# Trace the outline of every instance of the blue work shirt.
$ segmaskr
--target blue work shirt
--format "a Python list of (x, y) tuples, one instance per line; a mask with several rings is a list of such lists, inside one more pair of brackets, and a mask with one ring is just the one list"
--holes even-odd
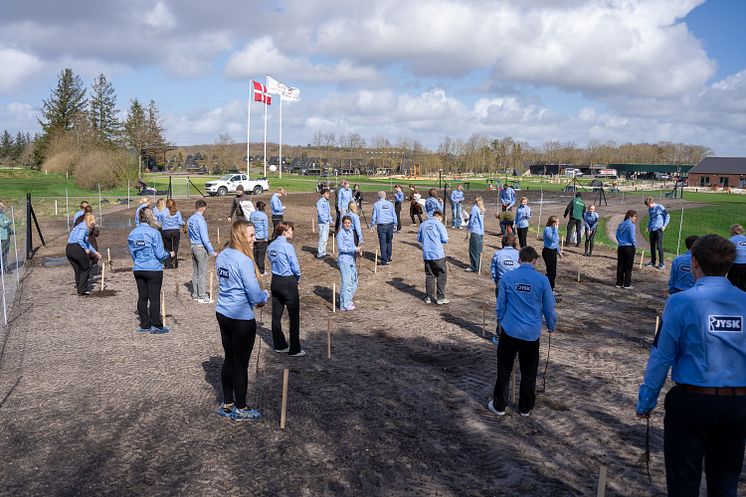
[(216, 311), (230, 319), (251, 320), (255, 318), (253, 305), (265, 303), (268, 299), (268, 292), (261, 289), (257, 279), (253, 260), (238, 250), (231, 248), (227, 248), (220, 253), (216, 259), (216, 264), (219, 288)]
[(140, 218), (140, 212), (143, 208), (148, 207), (149, 207), (149, 203), (143, 203), (145, 204), (141, 204), (136, 208), (135, 215), (135, 227), (139, 226), (140, 222), (139, 220)]
[(396, 216), (393, 203), (385, 199), (380, 199), (374, 204), (371, 219), (371, 225), (386, 225), (396, 223)]
[(418, 232), (418, 241), (422, 244), (423, 260), (437, 260), (445, 258), (445, 254), (443, 245), (448, 243), (448, 235), (445, 226), (439, 221), (435, 219), (429, 219), (420, 224)]
[(319, 225), (324, 224), (330, 224), (332, 220), (330, 212), (330, 207), (329, 203), (327, 199), (322, 197), (316, 202), (317, 214), (317, 222)]
[(594, 212), (586, 211), (584, 214), (583, 219), (585, 227), (588, 231), (592, 231), (596, 229), (598, 222), (600, 217), (598, 213)]
[(394, 194), (395, 203), (399, 204), (404, 202), (405, 198), (404, 192), (402, 191), (396, 191), (395, 196)]
[(274, 193), (271, 198), (270, 202), (271, 212), (272, 216), (283, 216), (285, 208), (282, 204), (281, 197), (278, 193)]
[(694, 277), (691, 271), (691, 254), (688, 250), (686, 253), (674, 258), (671, 267), (671, 271), (669, 279), (669, 294), (673, 294), (679, 291), (686, 290), (694, 286), (695, 282)]
[(434, 197), (428, 197), (425, 203), (425, 210), (427, 219), (432, 219), (435, 211), (443, 212), (443, 206), (441, 201)]
[(560, 236), (559, 237), (558, 227), (552, 226), (546, 226), (543, 232), (543, 240), (544, 248), (555, 250), (559, 253), (561, 253)]
[(520, 204), (516, 210), (515, 223), (516, 227), (521, 228), (529, 228), (529, 221), (532, 215), (530, 207), (527, 205)]
[(499, 195), (501, 203), (506, 206), (507, 209), (510, 209), (515, 203), (515, 192), (512, 187), (508, 187), (500, 190), (500, 194)]
[(500, 279), (508, 272), (515, 270), (519, 267), (519, 251), (513, 247), (508, 246), (496, 251), (493, 256), (491, 263), (491, 275), (495, 284), (499, 284)]
[(670, 216), (666, 211), (665, 207), (659, 204), (656, 204), (648, 208), (649, 219), (648, 222), (648, 227), (649, 231), (653, 231), (660, 230), (668, 226), (670, 220)]
[(268, 255), (271, 265), (273, 275), (282, 276), (295, 276), (299, 281), (301, 276), (300, 267), (294, 247), (287, 240), (285, 236), (279, 235), (268, 247)]
[(356, 250), (356, 246), (354, 242), (354, 236), (352, 227), (348, 230), (343, 227), (341, 227), (337, 235), (336, 239), (338, 254), (338, 266), (345, 264), (355, 264)]
[(202, 214), (195, 212), (187, 221), (188, 236), (190, 240), (191, 245), (202, 245), (207, 250), (208, 254), (214, 254), (215, 252), (210, 242), (207, 224)]
[(84, 210), (80, 210), (76, 212), (75, 212), (72, 219), (72, 224), (75, 225), (75, 223), (79, 217), (83, 216), (85, 212)]
[(165, 251), (161, 233), (156, 229), (143, 222), (142, 224), (131, 231), (128, 237), (128, 245), (129, 251), (134, 263), (133, 267), (133, 271), (163, 271), (163, 266), (162, 261), (169, 257), (169, 253)]
[(736, 258), (734, 262), (736, 264), (746, 264), (746, 235), (742, 235), (738, 234), (733, 236), (729, 239), (736, 247)]
[(249, 221), (253, 223), (255, 227), (255, 240), (262, 241), (268, 240), (269, 230), (268, 226), (269, 222), (267, 215), (263, 211), (255, 210), (249, 216)]
[(556, 326), (555, 299), (548, 278), (538, 272), (531, 263), (523, 263), (515, 270), (507, 273), (500, 279), (496, 310), (497, 318), (505, 332), (511, 337), (527, 341), (535, 341), (540, 337), (542, 324), (542, 313), (549, 332), (554, 331)]
[(675, 383), (704, 387), (746, 387), (746, 300), (742, 291), (731, 284), (725, 277), (706, 276), (697, 280), (694, 287), (669, 297), (665, 306), (661, 323), (650, 353), (643, 382), (640, 386), (636, 410), (638, 414), (648, 413), (655, 408), (659, 393), (671, 368), (671, 378)]
[(68, 240), (68, 244), (77, 244), (85, 250), (88, 250), (95, 255), (96, 251), (92, 246), (89, 241), (89, 228), (85, 222), (81, 222), (72, 229), (69, 236)]
[(480, 235), (484, 235), (484, 214), (479, 207), (475, 204), (471, 209), (469, 219), (467, 225), (467, 229), (470, 233)]
[(461, 190), (456, 189), (451, 192), (450, 199), (452, 204), (460, 204), (464, 199), (464, 192)]
[(616, 239), (619, 246), (628, 246), (637, 247), (636, 238), (636, 231), (635, 224), (629, 218), (620, 223), (616, 231)]
[(160, 219), (162, 230), (171, 230), (178, 229), (186, 224), (185, 223), (179, 210), (175, 214), (171, 215), (169, 210), (165, 209)]
[(347, 212), (349, 205), (353, 198), (352, 190), (347, 187), (339, 190), (337, 197), (337, 206), (341, 214), (343, 214)]
[(154, 207), (152, 210), (155, 220), (160, 224), (162, 224), (162, 219), (164, 215), (164, 214), (169, 211), (164, 207), (164, 209), (162, 210), (158, 210), (160, 209)]
[(358, 236), (358, 240), (359, 244), (363, 244), (363, 233), (361, 225), (360, 217), (356, 213), (352, 212), (347, 212), (345, 215), (351, 218), (352, 222), (352, 229)]

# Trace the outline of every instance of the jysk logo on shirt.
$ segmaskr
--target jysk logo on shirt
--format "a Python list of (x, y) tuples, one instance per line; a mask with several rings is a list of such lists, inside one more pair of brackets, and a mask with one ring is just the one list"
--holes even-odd
[(680, 266), (680, 271), (689, 273), (690, 271), (691, 273), (691, 269), (689, 265), (685, 265), (685, 264)]
[(221, 278), (229, 278), (229, 270), (226, 268), (222, 267), (218, 267), (218, 277)]
[(434, 230), (433, 226), (426, 226), (425, 229), (425, 231), (432, 231)]
[(277, 257), (278, 254), (276, 250), (271, 250), (269, 251), (269, 255), (272, 259), (273, 258)]
[(389, 209), (389, 205), (385, 204), (383, 206), (382, 204), (382, 209), (386, 209), (385, 210)]
[(532, 286), (531, 284), (521, 283), (516, 283), (515, 286), (515, 290), (521, 292), (531, 292)]
[(505, 260), (503, 262), (504, 267), (505, 266), (510, 267), (514, 266), (514, 261), (509, 259)]
[(711, 333), (743, 333), (743, 316), (708, 315), (708, 328)]
[(135, 246), (138, 247), (144, 247), (146, 246), (146, 242), (143, 240), (136, 240), (135, 242)]
[(746, 247), (746, 241), (741, 241), (738, 243), (739, 247)]

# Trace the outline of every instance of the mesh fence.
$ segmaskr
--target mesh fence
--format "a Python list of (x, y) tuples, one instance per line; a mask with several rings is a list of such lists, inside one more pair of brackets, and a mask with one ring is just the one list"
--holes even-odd
[(17, 295), (22, 281), (26, 259), (25, 249), (26, 239), (25, 199), (4, 199), (4, 208), (0, 215), (0, 244), (2, 253), (0, 259), (0, 287), (2, 291), (2, 316), (0, 316), (0, 324), (4, 329), (8, 328), (14, 313), (17, 309)]

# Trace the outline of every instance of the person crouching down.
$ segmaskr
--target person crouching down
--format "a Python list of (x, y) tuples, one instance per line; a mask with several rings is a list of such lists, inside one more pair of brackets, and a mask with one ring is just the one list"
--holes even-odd
[(138, 292), (137, 309), (140, 325), (137, 331), (141, 333), (162, 334), (167, 333), (171, 330), (163, 325), (161, 313), (161, 290), (163, 278), (163, 261), (174, 256), (174, 252), (168, 253), (164, 248), (162, 237), (157, 228), (160, 226), (155, 219), (152, 209), (147, 206), (140, 210), (138, 226), (131, 231), (128, 237), (128, 248), (134, 263), (133, 272)]
[(449, 303), (445, 296), (445, 291), (447, 280), (447, 269), (444, 248), (444, 244), (448, 243), (448, 236), (445, 226), (442, 221), (443, 215), (439, 210), (435, 210), (430, 218), (419, 225), (418, 239), (422, 247), (426, 279), (425, 283), (426, 293), (425, 303), (429, 304), (434, 301), (440, 305)]
[(340, 311), (351, 311), (355, 309), (352, 299), (357, 289), (358, 283), (358, 274), (356, 260), (356, 255), (362, 253), (362, 248), (355, 245), (353, 225), (352, 219), (346, 214), (342, 219), (341, 228), (337, 236), (338, 260), (338, 265), (341, 275), (340, 302)]

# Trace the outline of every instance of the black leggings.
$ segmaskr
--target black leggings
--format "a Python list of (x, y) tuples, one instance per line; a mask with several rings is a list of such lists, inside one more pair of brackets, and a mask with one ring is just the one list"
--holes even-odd
[(519, 241), (519, 244), (520, 248), (527, 246), (527, 232), (528, 234), (529, 227), (524, 227), (526, 228), (517, 228), (517, 232)]
[(727, 276), (730, 282), (735, 286), (741, 289), (741, 290), (746, 291), (746, 264), (736, 264), (734, 263), (731, 267)]
[(78, 295), (82, 295), (85, 291), (90, 291), (89, 282), (91, 266), (89, 256), (79, 244), (71, 244), (66, 245), (66, 257), (71, 264), (74, 270), (76, 286)]
[(401, 208), (402, 204), (401, 202), (397, 202), (396, 204), (395, 202), (395, 211), (397, 222), (397, 231), (401, 231)]
[(265, 258), (268, 244), (267, 240), (255, 240), (253, 250), (254, 260), (260, 273), (263, 274), (265, 273)]
[(161, 291), (163, 276), (163, 271), (133, 271), (138, 292), (137, 309), (141, 328), (146, 329), (153, 327), (159, 328), (163, 327), (162, 319), (160, 310), (161, 304)]
[(592, 229), (594, 230), (586, 230), (585, 249), (585, 253), (591, 254), (593, 250), (594, 246), (594, 240), (596, 233), (596, 228)]
[(246, 407), (246, 402), (248, 378), (248, 365), (255, 341), (256, 333), (256, 319), (247, 320), (233, 319), (216, 312), (217, 320), (220, 328), (222, 344), (224, 349), (225, 359), (221, 371), (221, 379), (223, 391), (224, 403), (229, 404), (234, 403), (237, 408), (242, 409)]
[[(649, 235), (651, 255), (651, 261), (653, 265), (660, 264), (664, 264), (664, 253), (663, 249), (664, 233), (665, 232), (661, 229), (658, 230), (650, 231)], [(657, 257), (657, 263), (656, 260), (656, 255)]]
[(173, 258), (169, 257), (165, 260), (164, 265), (165, 268), (178, 268), (178, 263), (177, 259), (180, 241), (180, 229), (170, 229), (161, 231), (166, 252), (174, 252), (175, 254)]
[(272, 303), (272, 331), (274, 350), (282, 350), (287, 348), (288, 344), (282, 330), (282, 316), (285, 308), (287, 306), (290, 324), (289, 336), (290, 344), (289, 354), (297, 354), (301, 349), (299, 334), (300, 320), (300, 303), (297, 279), (293, 276), (278, 276), (273, 274), (271, 283)]
[(618, 246), (617, 277), (616, 285), (627, 287), (631, 286), (631, 277), (635, 256), (635, 248), (632, 246)]
[(545, 247), (542, 251), (542, 259), (544, 260), (546, 268), (546, 274), (549, 280), (552, 291), (555, 287), (555, 283), (557, 268), (557, 249), (550, 249)]
[(537, 373), (539, 361), (539, 350), (540, 340), (528, 341), (514, 338), (504, 331), (501, 335), (497, 350), (497, 379), (493, 393), (494, 408), (503, 412), (508, 402), (508, 389), (516, 354), (518, 357), (521, 375), (518, 406), (521, 413), (528, 413), (534, 408), (536, 395), (535, 390)]

